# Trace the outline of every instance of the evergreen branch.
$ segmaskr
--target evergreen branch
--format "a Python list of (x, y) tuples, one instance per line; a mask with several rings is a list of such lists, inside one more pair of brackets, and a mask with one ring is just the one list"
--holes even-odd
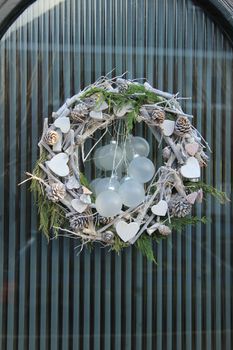
[(180, 232), (188, 225), (192, 225), (192, 226), (197, 224), (200, 223), (206, 224), (209, 220), (204, 216), (200, 218), (200, 217), (195, 216), (193, 217), (181, 217), (183, 218), (173, 217), (171, 218), (171, 222), (167, 225), (173, 230), (175, 230)]
[(140, 236), (140, 237), (136, 242), (136, 247), (142, 254), (144, 256), (150, 261), (156, 263), (155, 257), (154, 256), (152, 239), (148, 236), (149, 235), (144, 234)]
[(198, 190), (202, 188), (203, 192), (209, 194), (217, 199), (221, 204), (225, 204), (225, 203), (230, 201), (226, 193), (216, 188), (201, 181), (194, 183), (193, 182), (189, 182), (185, 183), (185, 187), (190, 189), (192, 192)]
[(121, 240), (118, 235), (115, 235), (114, 240), (114, 242), (112, 246), (111, 250), (116, 251), (114, 252), (118, 253), (123, 249), (129, 246), (129, 244)]

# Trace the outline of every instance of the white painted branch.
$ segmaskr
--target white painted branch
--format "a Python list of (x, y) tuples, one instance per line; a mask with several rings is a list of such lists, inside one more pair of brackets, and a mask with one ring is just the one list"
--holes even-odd
[(175, 95), (170, 93), (164, 92), (160, 90), (153, 88), (147, 81), (146, 83), (145, 81), (144, 86), (146, 89), (147, 90), (152, 92), (159, 96), (163, 97), (167, 99), (175, 98), (174, 97)]

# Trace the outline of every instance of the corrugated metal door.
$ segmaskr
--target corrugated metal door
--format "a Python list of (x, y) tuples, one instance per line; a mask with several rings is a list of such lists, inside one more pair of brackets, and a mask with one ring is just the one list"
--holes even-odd
[(80, 349), (193, 350), (232, 350), (232, 240), (231, 235), (232, 215), (231, 204), (223, 207), (209, 197), (197, 214), (206, 214), (213, 221), (207, 225), (187, 230), (181, 234), (173, 233), (171, 238), (154, 247), (159, 265), (149, 263), (133, 248), (118, 256), (98, 247), (91, 253), (86, 250), (76, 257), (74, 248), (78, 243), (67, 239), (54, 240), (49, 245), (37, 230), (36, 210), (29, 191), (16, 185), (24, 178), (24, 170), (32, 168), (37, 156), (37, 144), (41, 131), (43, 118), (58, 108), (65, 98), (73, 94), (103, 74), (115, 68), (114, 74), (120, 74), (127, 70), (130, 77), (146, 77), (152, 84), (160, 89), (175, 92), (179, 91), (181, 96), (192, 96), (193, 100), (183, 101), (186, 111), (195, 114), (197, 127), (206, 136), (213, 150), (213, 158), (204, 174), (206, 180), (231, 194), (232, 94), (233, 48), (216, 25), (197, 7), (190, 0), (38, 0), (19, 17), (0, 42), (1, 84), (0, 105), (1, 117), (0, 140), (1, 145), (0, 162), (1, 185), (0, 294), (0, 315), (1, 349)]

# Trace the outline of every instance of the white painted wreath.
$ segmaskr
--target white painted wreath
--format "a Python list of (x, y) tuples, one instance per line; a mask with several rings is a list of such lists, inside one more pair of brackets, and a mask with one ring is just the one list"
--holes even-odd
[[(104, 77), (66, 101), (60, 109), (52, 114), (53, 122), (48, 126), (48, 119), (44, 120), (43, 134), (39, 143), (40, 157), (32, 174), (27, 173), (32, 181), (31, 188), (36, 194), (40, 218), (40, 229), (51, 238), (51, 229), (55, 236), (62, 235), (81, 239), (83, 245), (90, 242), (100, 242), (116, 250), (134, 243), (149, 257), (151, 257), (151, 247), (148, 252), (149, 243), (170, 234), (172, 229), (184, 225), (206, 220), (191, 216), (192, 208), (195, 202), (202, 202), (203, 192), (211, 187), (200, 181), (202, 167), (207, 165), (208, 157), (204, 151), (209, 146), (192, 124), (192, 116), (184, 113), (178, 101), (178, 94), (173, 95), (153, 88), (147, 82), (143, 84), (121, 78), (109, 79)], [(149, 157), (149, 144), (145, 139), (132, 135), (135, 123), (145, 123), (162, 149), (163, 164), (157, 170)], [(85, 175), (85, 164), (91, 160), (95, 161), (91, 164), (98, 169), (100, 175), (96, 180), (94, 171), (92, 178), (87, 179)], [(91, 145), (86, 152), (86, 141), (91, 139)], [(106, 135), (111, 135), (111, 141), (106, 145)]]

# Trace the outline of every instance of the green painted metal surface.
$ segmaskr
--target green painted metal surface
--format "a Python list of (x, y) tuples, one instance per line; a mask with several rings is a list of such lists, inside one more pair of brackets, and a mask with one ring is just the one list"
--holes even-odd
[[(37, 230), (36, 208), (26, 185), (18, 188), (17, 183), (24, 179), (24, 171), (32, 168), (37, 156), (37, 142), (40, 136), (43, 119), (59, 107), (64, 100), (100, 76), (115, 68), (114, 75), (127, 71), (130, 78), (146, 78), (157, 88), (193, 98), (183, 101), (184, 109), (196, 115), (195, 124), (208, 140), (213, 151), (212, 159), (204, 174), (205, 180), (231, 194), (232, 170), (232, 105), (233, 51), (231, 45), (218, 27), (192, 1), (176, 0), (66, 0), (39, 0), (27, 9), (14, 23), (0, 42), (0, 79), (1, 85), (0, 104), (1, 126), (0, 130), (1, 218), (0, 261), (0, 315), (1, 349), (65, 349), (86, 350), (90, 349), (197, 350), (206, 349), (231, 350), (233, 345), (232, 338), (232, 205), (222, 206), (209, 197), (197, 211), (198, 215), (207, 215), (211, 221), (206, 225), (188, 229), (181, 234), (175, 233), (166, 241), (154, 246), (158, 266), (146, 261), (133, 247), (118, 256), (97, 246), (92, 252), (84, 251), (77, 257), (74, 249), (79, 243), (66, 239), (53, 240), (49, 245)], [(136, 130), (149, 139), (152, 149), (151, 156), (160, 162), (161, 158), (148, 130), (140, 127)]]

